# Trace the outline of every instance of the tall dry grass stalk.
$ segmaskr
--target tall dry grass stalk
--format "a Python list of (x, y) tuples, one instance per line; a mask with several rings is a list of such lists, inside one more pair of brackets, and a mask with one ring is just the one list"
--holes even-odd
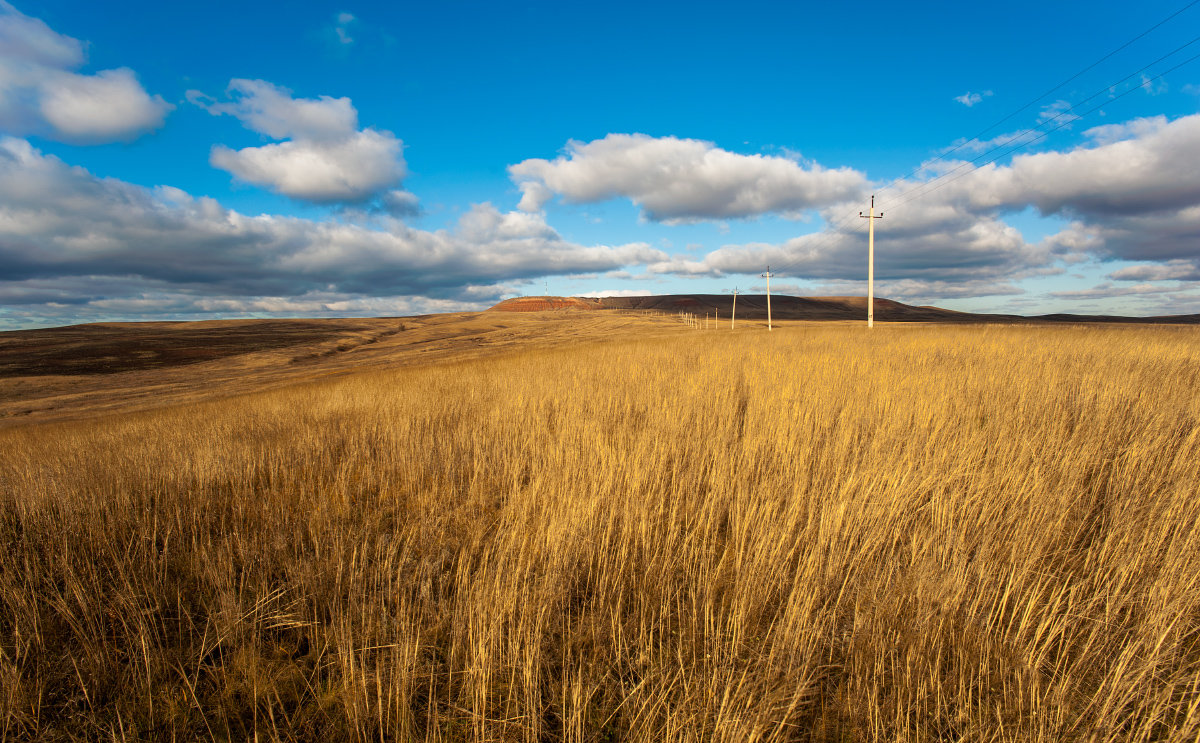
[(1200, 729), (1200, 339), (1195, 329), (941, 327), (809, 326), (771, 334), (682, 331), (678, 341), (628, 342), (387, 373), (84, 424), (35, 426), (0, 433), (0, 707), (2, 738), (605, 741), (715, 740), (922, 741), (1194, 740)]

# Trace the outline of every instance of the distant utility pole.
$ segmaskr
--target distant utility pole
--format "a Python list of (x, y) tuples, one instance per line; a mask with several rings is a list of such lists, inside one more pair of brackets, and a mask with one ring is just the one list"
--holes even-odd
[(733, 304), (731, 316), (731, 331), (735, 326), (736, 306), (736, 302), (738, 291), (735, 286), (733, 293)]
[(768, 331), (772, 330), (771, 308), (770, 299), (770, 279), (773, 275), (770, 271), (768, 264), (766, 273), (760, 275), (767, 279), (766, 288), (767, 304), (768, 316)]
[(873, 299), (874, 293), (873, 289), (874, 265), (874, 220), (883, 218), (883, 213), (875, 214), (874, 207), (874, 195), (871, 195), (870, 214), (865, 216), (860, 210), (859, 218), (867, 218), (869, 221), (869, 267), (868, 300), (867, 304), (868, 312), (868, 327), (873, 327)]

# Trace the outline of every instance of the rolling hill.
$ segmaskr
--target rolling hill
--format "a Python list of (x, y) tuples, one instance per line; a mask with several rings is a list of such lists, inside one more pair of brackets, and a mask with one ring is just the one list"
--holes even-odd
[[(733, 308), (733, 296), (726, 294), (689, 294), (597, 298), (541, 296), (506, 299), (492, 307), (490, 311), (508, 312), (634, 310), (670, 313), (686, 312), (702, 315), (716, 311), (720, 317), (729, 318)], [(962, 323), (996, 322), (1007, 323), (1048, 322), (1066, 323), (1087, 322), (1179, 324), (1200, 324), (1200, 314), (1150, 317), (1137, 317), (1060, 314), (1037, 316), (967, 313), (930, 306), (915, 306), (887, 299), (875, 298), (875, 319), (879, 321)], [(776, 320), (836, 320), (851, 321), (864, 320), (866, 316), (866, 298), (853, 296), (805, 297), (771, 294), (771, 317)], [(764, 321), (767, 317), (767, 298), (765, 294), (739, 294), (737, 298), (737, 318)]]

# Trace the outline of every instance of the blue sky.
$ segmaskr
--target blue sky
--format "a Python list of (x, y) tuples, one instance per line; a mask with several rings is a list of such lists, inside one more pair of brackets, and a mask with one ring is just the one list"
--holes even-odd
[(404, 314), (478, 308), (518, 294), (643, 294), (754, 291), (768, 263), (780, 275), (772, 286), (796, 295), (865, 294), (866, 234), (857, 214), (874, 192), (885, 215), (877, 230), (877, 296), (980, 312), (1200, 313), (1200, 98), (1200, 59), (1200, 5), (1177, 2), (1111, 3), (897, 4), (637, 3), (302, 3), (108, 4), (55, 0), (9, 5), (0, 1), (0, 329), (126, 319)]

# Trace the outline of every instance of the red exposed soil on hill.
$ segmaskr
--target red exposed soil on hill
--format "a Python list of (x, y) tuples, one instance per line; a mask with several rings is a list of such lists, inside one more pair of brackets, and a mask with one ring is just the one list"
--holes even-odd
[(490, 309), (499, 311), (516, 312), (550, 311), (561, 310), (597, 310), (605, 308), (599, 300), (587, 298), (539, 296), (540, 297), (522, 297), (504, 300)]

